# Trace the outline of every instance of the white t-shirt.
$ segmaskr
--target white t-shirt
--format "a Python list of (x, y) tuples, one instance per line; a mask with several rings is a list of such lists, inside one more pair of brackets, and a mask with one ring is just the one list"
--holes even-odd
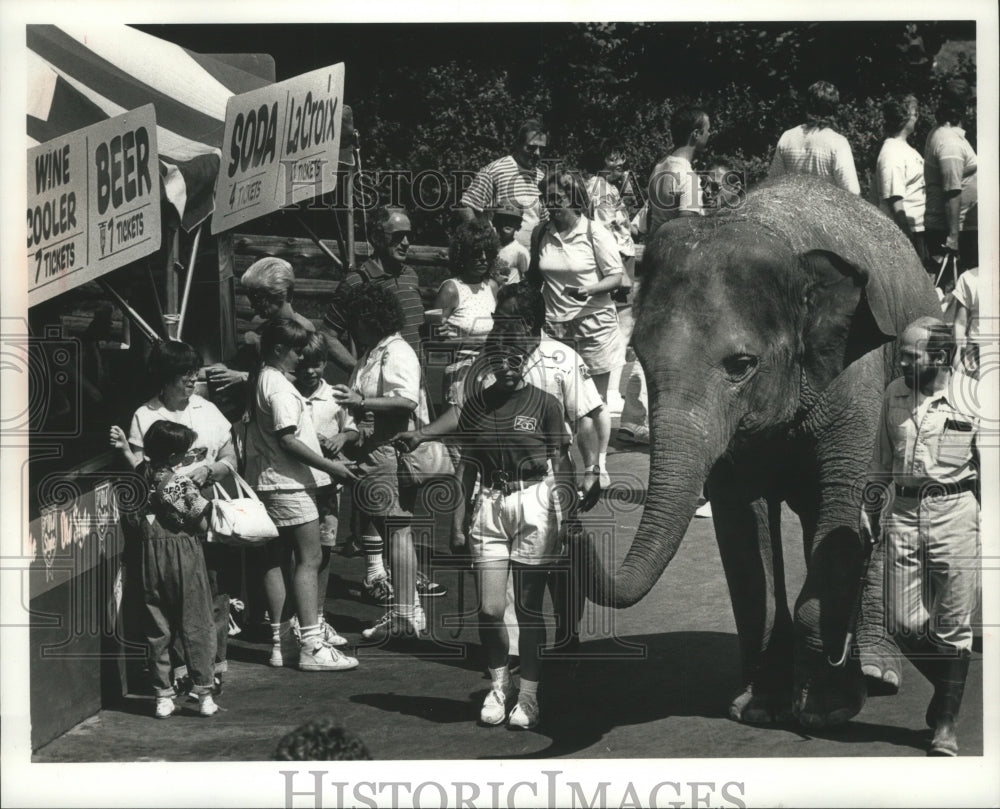
[(184, 459), (183, 466), (176, 470), (179, 475), (187, 475), (198, 466), (214, 463), (223, 448), (232, 442), (231, 424), (213, 403), (196, 394), (192, 394), (186, 408), (182, 410), (169, 410), (157, 396), (136, 409), (131, 422), (127, 441), (139, 452), (143, 451), (145, 434), (153, 423), (159, 420), (165, 420), (186, 426), (197, 434), (196, 440)]
[(564, 322), (578, 318), (599, 310), (614, 307), (610, 293), (606, 292), (581, 300), (571, 297), (564, 291), (567, 286), (584, 286), (596, 283), (610, 275), (623, 273), (624, 269), (616, 240), (604, 226), (581, 215), (576, 225), (565, 235), (559, 233), (551, 222), (544, 229), (539, 247), (539, 266), (545, 281), (543, 290), (546, 306), (546, 319), (551, 322)]
[(979, 321), (979, 267), (967, 270), (960, 275), (954, 289), (954, 299), (968, 310), (968, 316), (966, 328), (967, 337), (971, 340), (979, 336), (980, 332)]
[(523, 279), (526, 275), (530, 260), (529, 249), (515, 239), (499, 249), (498, 259), (503, 259), (512, 270), (504, 285), (514, 284)]
[(786, 174), (808, 174), (824, 178), (841, 188), (855, 194), (861, 193), (850, 145), (844, 136), (827, 127), (819, 128), (800, 125), (783, 133), (779, 140), (768, 176), (772, 178)]
[(892, 216), (892, 207), (886, 200), (895, 197), (901, 198), (905, 215), (911, 229), (915, 232), (923, 231), (926, 199), (923, 158), (918, 151), (903, 140), (891, 136), (885, 140), (878, 156), (875, 178), (877, 202), (881, 210)]
[(246, 478), (252, 487), (261, 491), (310, 489), (330, 484), (330, 476), (325, 472), (314, 468), (292, 457), (281, 446), (278, 433), (294, 427), (294, 436), (317, 454), (322, 454), (315, 427), (305, 399), (281, 370), (265, 365), (258, 378), (254, 398), (254, 413), (247, 432), (247, 459)]

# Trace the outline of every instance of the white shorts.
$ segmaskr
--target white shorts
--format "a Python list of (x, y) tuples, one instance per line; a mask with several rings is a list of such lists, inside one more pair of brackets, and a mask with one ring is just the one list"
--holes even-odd
[(561, 516), (555, 497), (554, 478), (550, 475), (535, 484), (507, 495), (490, 488), (482, 488), (477, 497), (470, 528), (472, 552), (477, 562), (508, 560), (528, 565), (554, 564), (559, 560)]

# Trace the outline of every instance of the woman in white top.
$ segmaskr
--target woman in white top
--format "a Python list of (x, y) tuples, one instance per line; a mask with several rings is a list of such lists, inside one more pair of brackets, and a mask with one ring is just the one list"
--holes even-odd
[(914, 131), (918, 117), (918, 102), (913, 95), (892, 97), (882, 105), (886, 137), (878, 156), (874, 181), (875, 201), (883, 212), (890, 216), (910, 240), (922, 261), (926, 262), (927, 256), (924, 237), (924, 217), (926, 198), (923, 156), (906, 141)]
[[(262, 327), (260, 347), (263, 364), (256, 381), (247, 436), (247, 480), (257, 491), (279, 531), (279, 537), (267, 544), (268, 564), (264, 582), (272, 628), (271, 666), (284, 666), (297, 664), (301, 670), (332, 671), (356, 668), (357, 659), (344, 655), (323, 639), (323, 628), (318, 621), (317, 576), (321, 555), (316, 489), (330, 483), (330, 477), (351, 480), (356, 478), (343, 462), (324, 458), (306, 401), (290, 380), (311, 333), (293, 319), (275, 318)], [(296, 642), (290, 620), (294, 611), (300, 617), (300, 640)], [(286, 598), (290, 588), (294, 599)]]
[(624, 363), (624, 346), (621, 337), (617, 312), (611, 293), (621, 285), (624, 272), (617, 240), (603, 225), (589, 218), (590, 202), (582, 177), (576, 172), (558, 170), (538, 185), (550, 216), (549, 222), (537, 228), (532, 238), (532, 265), (529, 269), (530, 280), (542, 286), (546, 307), (546, 329), (553, 337), (574, 347), (584, 360), (602, 398), (606, 401), (610, 372)]
[(453, 361), (445, 368), (443, 384), (446, 400), (455, 385), (461, 383), (482, 347), (493, 326), (493, 316), (496, 306), (497, 283), (490, 277), (499, 250), (499, 238), (494, 228), (481, 218), (457, 226), (449, 251), (449, 260), (453, 277), (444, 281), (438, 291), (434, 306), (441, 310), (442, 321), (437, 333), (454, 345)]
[(361, 537), (369, 565), (364, 586), (370, 590), (379, 580), (388, 586), (388, 575), (381, 562), (382, 546), (379, 537), (387, 539), (389, 564), (392, 576), (390, 610), (374, 625), (362, 633), (367, 639), (379, 635), (418, 635), (426, 630), (425, 618), (417, 597), (417, 564), (411, 529), (411, 523), (416, 491), (399, 488), (397, 455), (391, 441), (393, 436), (410, 428), (412, 415), (422, 404), (420, 416), (427, 422), (426, 404), (421, 393), (421, 371), (417, 355), (401, 335), (405, 318), (397, 299), (388, 288), (365, 283), (351, 291), (348, 328), (356, 344), (367, 349), (359, 359), (348, 384), (333, 386), (333, 396), (342, 406), (351, 408), (360, 437), (360, 471), (364, 474), (355, 487), (354, 504), (361, 516)]

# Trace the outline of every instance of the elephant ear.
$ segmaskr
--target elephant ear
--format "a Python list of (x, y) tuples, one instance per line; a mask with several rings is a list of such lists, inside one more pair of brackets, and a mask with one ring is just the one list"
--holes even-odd
[(848, 261), (838, 254), (824, 250), (812, 250), (800, 257), (807, 276), (806, 303), (807, 309), (803, 332), (803, 370), (810, 388), (820, 393), (851, 363), (895, 338), (895, 326), (882, 295), (869, 283), (870, 277), (868, 270)]

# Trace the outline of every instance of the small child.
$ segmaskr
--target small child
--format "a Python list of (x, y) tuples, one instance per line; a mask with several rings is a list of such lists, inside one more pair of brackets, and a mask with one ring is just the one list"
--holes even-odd
[(144, 435), (145, 460), (131, 449), (124, 431), (116, 425), (111, 428), (111, 443), (145, 479), (149, 488), (148, 501), (139, 521), (142, 538), (142, 578), (146, 609), (143, 624), (148, 644), (148, 661), (156, 697), (155, 714), (156, 718), (169, 718), (176, 710), (169, 652), (176, 636), (180, 638), (187, 669), (199, 702), (199, 713), (208, 718), (219, 710), (212, 696), (216, 641), (211, 596), (201, 539), (207, 531), (211, 505), (190, 478), (176, 473), (196, 438), (196, 433), (186, 426), (165, 420), (156, 420)]
[[(295, 385), (306, 401), (324, 456), (330, 458), (338, 457), (346, 445), (356, 445), (359, 436), (352, 415), (333, 398), (333, 389), (323, 377), (327, 356), (325, 340), (318, 332), (313, 332), (301, 353), (295, 372)], [(339, 485), (331, 483), (316, 490), (321, 550), (321, 559), (317, 577), (317, 604), (319, 608), (319, 620), (324, 640), (334, 646), (341, 647), (348, 644), (348, 640), (337, 633), (333, 626), (326, 622), (324, 608), (328, 586), (330, 554), (336, 543), (338, 529)], [(349, 507), (350, 497), (346, 497), (344, 505)]]
[(506, 206), (499, 209), (494, 215), (493, 224), (498, 236), (500, 247), (497, 257), (497, 265), (502, 267), (501, 262), (506, 265), (506, 270), (500, 278), (494, 277), (498, 284), (502, 286), (519, 283), (526, 275), (530, 259), (530, 255), (528, 249), (515, 239), (515, 235), (521, 227), (523, 217), (520, 209), (512, 206)]

